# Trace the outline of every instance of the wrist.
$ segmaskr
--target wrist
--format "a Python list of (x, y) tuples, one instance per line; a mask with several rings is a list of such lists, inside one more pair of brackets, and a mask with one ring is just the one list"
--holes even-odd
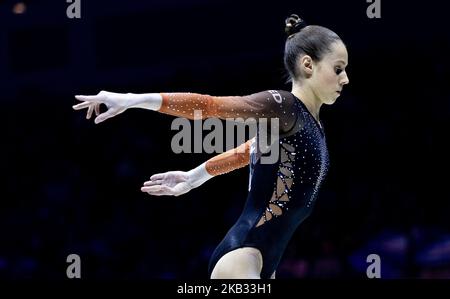
[(127, 100), (127, 104), (128, 108), (139, 108), (152, 110), (156, 111), (160, 109), (162, 104), (162, 96), (158, 93), (136, 94), (131, 93), (127, 93), (125, 96)]
[(194, 188), (199, 186), (214, 176), (210, 174), (209, 174), (206, 169), (206, 162), (187, 172), (189, 178), (188, 179), (188, 183)]

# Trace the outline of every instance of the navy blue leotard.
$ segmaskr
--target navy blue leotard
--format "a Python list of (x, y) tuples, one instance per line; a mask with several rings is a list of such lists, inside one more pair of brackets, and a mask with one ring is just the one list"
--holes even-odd
[[(264, 279), (270, 278), (276, 269), (288, 243), (296, 229), (310, 214), (314, 206), (320, 186), (327, 172), (329, 160), (325, 137), (323, 129), (307, 109), (303, 103), (291, 93), (286, 91), (269, 91), (259, 94), (264, 96), (264, 100), (272, 97), (270, 105), (266, 105), (266, 115), (276, 114), (280, 121), (279, 157), (277, 163), (267, 164), (261, 163), (261, 157), (257, 150), (251, 153), (250, 176), (250, 190), (242, 213), (238, 219), (214, 251), (209, 263), (209, 276), (220, 258), (227, 253), (235, 249), (243, 247), (250, 247), (257, 248), (262, 254), (263, 264), (260, 277)], [(264, 101), (255, 99), (255, 103)]]

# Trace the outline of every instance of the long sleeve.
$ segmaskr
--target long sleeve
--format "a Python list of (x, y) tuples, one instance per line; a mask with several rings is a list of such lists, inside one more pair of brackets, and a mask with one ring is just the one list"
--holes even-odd
[(285, 132), (292, 128), (295, 122), (294, 114), (292, 110), (292, 106), (295, 100), (289, 92), (283, 91), (269, 90), (246, 96), (228, 96), (222, 97), (198, 94), (194, 93), (161, 93), (162, 99), (162, 103), (159, 112), (179, 117), (184, 117), (190, 119), (196, 119), (195, 111), (201, 111), (202, 119), (206, 118), (215, 117), (222, 119), (233, 118), (240, 118), (244, 119), (253, 118), (258, 121), (264, 118), (268, 120), (275, 118), (279, 118), (280, 131)]
[(206, 170), (210, 175), (215, 176), (230, 172), (236, 169), (241, 168), (249, 164), (250, 158), (250, 148), (252, 143), (255, 139), (253, 138), (244, 143), (237, 147), (226, 152), (220, 154), (208, 160), (205, 165)]
[(230, 172), (236, 169), (241, 168), (249, 164), (250, 158), (250, 148), (253, 141), (254, 143), (255, 137), (237, 147), (226, 152), (218, 155), (212, 158), (193, 169), (188, 172), (189, 180), (190, 185), (195, 188), (201, 185), (213, 177)]

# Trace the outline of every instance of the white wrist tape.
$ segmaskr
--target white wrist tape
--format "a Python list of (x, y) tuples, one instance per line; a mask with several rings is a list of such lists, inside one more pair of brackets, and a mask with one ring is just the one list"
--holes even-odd
[(148, 93), (146, 94), (127, 94), (130, 98), (130, 103), (131, 108), (140, 108), (152, 110), (157, 111), (161, 108), (162, 104), (162, 98), (161, 94), (157, 93)]
[(189, 184), (193, 187), (197, 187), (213, 177), (212, 175), (207, 172), (206, 167), (206, 162), (204, 162), (204, 163), (193, 169), (189, 171), (188, 170), (189, 180)]

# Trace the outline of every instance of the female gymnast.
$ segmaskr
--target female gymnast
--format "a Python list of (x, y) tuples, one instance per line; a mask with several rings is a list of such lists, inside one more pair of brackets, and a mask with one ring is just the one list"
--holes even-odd
[[(345, 70), (348, 63), (346, 46), (337, 34), (322, 26), (308, 25), (296, 15), (291, 15), (286, 21), (285, 30), (288, 36), (285, 45), (284, 63), (292, 83), (292, 91), (270, 90), (246, 96), (232, 96), (220, 97), (190, 93), (121, 94), (103, 91), (93, 96), (75, 96), (82, 102), (72, 107), (76, 110), (87, 108), (87, 120), (96, 112), (95, 124), (124, 112), (127, 108), (144, 108), (175, 116), (194, 119), (194, 110), (201, 110), (202, 118), (215, 117), (222, 119), (231, 118), (252, 118), (257, 120), (279, 118), (279, 132), (276, 144), (280, 148), (277, 163), (267, 164), (260, 162), (262, 153), (257, 142), (259, 135), (236, 148), (216, 156), (190, 171), (172, 171), (151, 176), (149, 181), (145, 182), (140, 191), (156, 196), (167, 195), (179, 196), (198, 186), (213, 177), (250, 164), (250, 178), (249, 191), (243, 212), (213, 253), (209, 265), (209, 278), (229, 279), (238, 278), (254, 279), (259, 278), (275, 278), (275, 272), (285, 249), (295, 230), (311, 213), (320, 187), (327, 172), (329, 160), (324, 131), (318, 115), (322, 104), (332, 105), (342, 92), (343, 86), (350, 83)], [(100, 104), (106, 104), (107, 111), (100, 113)]]

